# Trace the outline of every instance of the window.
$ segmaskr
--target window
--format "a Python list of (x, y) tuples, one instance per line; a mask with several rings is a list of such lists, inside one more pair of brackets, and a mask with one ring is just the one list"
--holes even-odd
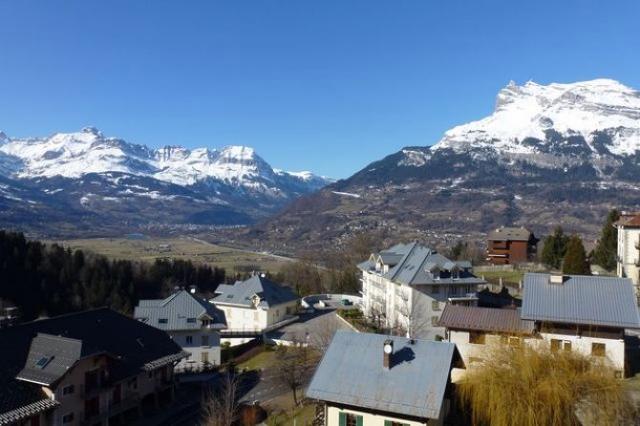
[(201, 342), (202, 346), (209, 346), (209, 336), (207, 335), (203, 335), (205, 336), (201, 336)]
[(166, 318), (159, 318), (158, 321), (159, 324), (166, 324), (168, 323), (168, 319)]
[(565, 340), (563, 343), (563, 347), (564, 351), (569, 352), (571, 352), (572, 348), (572, 344), (571, 341), (569, 341)]
[(196, 318), (187, 318), (187, 323), (194, 323), (196, 322)]
[(558, 352), (560, 349), (562, 341), (558, 339), (551, 339), (550, 344), (550, 348), (553, 353)]
[(74, 393), (75, 389), (74, 385), (67, 385), (62, 389), (63, 395), (69, 395)]
[(189, 345), (193, 344), (193, 336), (189, 336), (191, 335), (187, 336), (186, 337), (186, 344)]
[(39, 360), (34, 365), (40, 369), (44, 369), (46, 366), (53, 358), (52, 356), (46, 356), (39, 358)]
[(439, 311), (440, 309), (439, 302), (437, 301), (432, 301), (432, 310), (435, 311)]
[(63, 424), (67, 424), (73, 422), (74, 418), (74, 413), (72, 412), (67, 414), (62, 417), (62, 422)]
[(205, 351), (201, 353), (201, 362), (206, 364), (207, 363), (209, 362), (209, 353)]
[(387, 420), (385, 420), (384, 426), (409, 426), (409, 424), (395, 421)]
[(439, 318), (438, 316), (432, 316), (431, 318), (431, 322), (432, 326), (438, 326)]
[(472, 331), (469, 334), (469, 343), (478, 344), (485, 344), (485, 333)]
[(592, 350), (591, 352), (592, 356), (603, 357), (605, 356), (606, 351), (606, 347), (604, 343), (592, 343)]
[(450, 293), (450, 295), (457, 295), (458, 293), (458, 287), (454, 286), (452, 286), (449, 291)]
[(438, 285), (435, 285), (431, 286), (431, 294), (439, 294), (439, 287)]
[(363, 416), (357, 415), (352, 413), (348, 413), (340, 412), (339, 415), (339, 426), (363, 426)]

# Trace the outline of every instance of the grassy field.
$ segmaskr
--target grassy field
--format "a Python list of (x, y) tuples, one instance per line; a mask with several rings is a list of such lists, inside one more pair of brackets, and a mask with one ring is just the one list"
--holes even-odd
[(138, 239), (132, 239), (124, 238), (100, 238), (51, 241), (72, 249), (80, 249), (104, 255), (112, 259), (124, 259), (153, 262), (158, 258), (165, 258), (190, 260), (196, 263), (203, 263), (224, 268), (228, 272), (248, 272), (255, 270), (278, 272), (284, 264), (292, 260), (285, 258), (267, 254), (239, 250), (212, 244), (205, 241), (189, 237), (163, 238), (146, 237)]
[(520, 270), (516, 270), (512, 271), (495, 271), (477, 272), (476, 275), (481, 276), (490, 283), (497, 284), (501, 277), (504, 284), (518, 285), (518, 284), (523, 278), (525, 272)]

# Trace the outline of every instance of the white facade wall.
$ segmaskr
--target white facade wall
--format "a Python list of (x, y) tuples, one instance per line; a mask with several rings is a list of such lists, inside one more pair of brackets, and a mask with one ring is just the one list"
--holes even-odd
[(640, 260), (640, 251), (635, 247), (640, 241), (640, 228), (627, 228), (619, 225), (618, 230), (618, 238), (617, 253), (618, 257), (617, 270), (617, 275), (620, 277), (625, 277), (631, 279), (636, 289), (636, 295), (638, 295), (638, 287), (640, 283), (640, 268), (636, 265)]
[(179, 369), (187, 366), (200, 367), (205, 363), (205, 359), (209, 363), (215, 365), (221, 365), (221, 359), (220, 336), (219, 331), (206, 328), (196, 330), (190, 330), (168, 331), (171, 338), (186, 351), (190, 353), (189, 357), (181, 360), (177, 366)]
[(393, 327), (400, 326), (405, 329), (411, 329), (416, 330), (418, 335), (413, 337), (419, 337), (419, 330), (436, 326), (449, 297), (459, 297), (477, 291), (476, 285), (462, 283), (458, 284), (447, 282), (440, 285), (430, 285), (410, 286), (393, 282), (385, 278), (381, 274), (371, 271), (363, 271), (362, 280), (362, 289), (364, 314), (369, 317), (383, 314), (386, 320), (386, 327)]
[(340, 426), (339, 421), (339, 414), (342, 412), (363, 416), (363, 426), (385, 426), (385, 420), (400, 422), (412, 426), (441, 425), (443, 424), (443, 419), (449, 406), (449, 401), (445, 400), (441, 409), (441, 419), (431, 419), (427, 422), (420, 422), (412, 420), (408, 420), (398, 416), (397, 414), (376, 414), (365, 411), (361, 411), (353, 409), (343, 409), (327, 404), (325, 415), (325, 426)]
[(216, 303), (217, 307), (224, 311), (227, 323), (227, 329), (231, 331), (237, 330), (240, 331), (261, 331), (273, 325), (286, 319), (290, 316), (296, 313), (298, 300), (274, 306), (268, 309), (245, 306), (232, 305), (228, 305), (221, 303)]
[[(590, 337), (549, 333), (540, 333), (540, 337), (527, 336), (523, 338), (519, 336), (509, 336), (510, 339), (521, 339), (526, 345), (538, 345), (542, 348), (550, 348), (552, 339), (561, 340), (564, 348), (564, 342), (570, 342), (572, 350), (587, 356), (592, 356), (592, 343), (605, 343), (605, 358), (593, 357), (594, 361), (600, 360), (610, 363), (612, 367), (622, 375), (624, 374), (625, 352), (624, 340), (595, 337)], [(482, 361), (488, 357), (491, 348), (505, 343), (499, 334), (485, 334), (485, 344), (470, 343), (470, 333), (465, 331), (448, 330), (448, 341), (455, 343), (467, 369), (481, 366)], [(452, 372), (452, 381), (456, 382), (464, 376), (465, 370), (454, 368)]]

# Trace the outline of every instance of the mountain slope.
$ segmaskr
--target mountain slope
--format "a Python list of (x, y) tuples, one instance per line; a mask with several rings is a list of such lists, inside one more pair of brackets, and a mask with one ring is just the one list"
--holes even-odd
[(601, 79), (577, 83), (541, 85), (531, 82), (519, 87), (512, 82), (498, 93), (495, 110), (489, 117), (449, 129), (438, 143), (429, 147), (408, 147), (369, 165), (346, 180), (339, 181), (310, 196), (298, 200), (281, 214), (255, 228), (247, 238), (268, 240), (281, 249), (294, 249), (321, 241), (339, 242), (358, 231), (379, 232), (393, 238), (455, 239), (465, 236), (481, 239), (485, 231), (500, 225), (526, 225), (539, 232), (546, 232), (550, 227), (561, 224), (568, 229), (594, 236), (609, 207), (637, 208), (640, 204), (640, 153), (640, 93), (613, 80)]
[(274, 169), (250, 147), (230, 146), (217, 150), (201, 148), (191, 150), (178, 146), (169, 146), (157, 149), (129, 143), (121, 139), (105, 137), (98, 129), (88, 127), (74, 133), (59, 133), (47, 138), (16, 139), (0, 133), (0, 208), (0, 225), (46, 233), (85, 232), (92, 229), (100, 233), (151, 226), (232, 225), (247, 224), (273, 213), (295, 198), (316, 190), (327, 184), (328, 180), (308, 172), (287, 172)]

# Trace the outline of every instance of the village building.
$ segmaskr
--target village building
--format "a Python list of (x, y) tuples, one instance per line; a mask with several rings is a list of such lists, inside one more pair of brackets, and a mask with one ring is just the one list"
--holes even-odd
[(359, 333), (341, 330), (336, 333), (313, 377), (306, 393), (306, 397), (320, 402), (325, 426), (400, 426), (439, 425), (443, 424), (449, 412), (452, 398), (450, 382), (450, 373), (453, 366), (463, 367), (455, 344), (367, 333)]
[(147, 324), (164, 331), (190, 355), (180, 361), (176, 368), (180, 370), (198, 369), (210, 365), (219, 365), (221, 361), (220, 338), (220, 331), (226, 328), (224, 313), (213, 304), (185, 290), (181, 290), (164, 299), (148, 300), (141, 300), (134, 311), (134, 318)]
[(239, 281), (232, 285), (219, 285), (216, 291), (216, 296), (210, 301), (225, 313), (228, 329), (224, 334), (232, 336), (235, 332), (241, 335), (245, 333), (263, 333), (274, 329), (296, 319), (295, 315), (299, 304), (299, 298), (291, 288), (272, 281), (262, 275), (255, 275), (244, 281)]
[(639, 288), (640, 284), (640, 214), (623, 213), (615, 225), (618, 231), (617, 252), (617, 276), (631, 279), (634, 285), (636, 297), (640, 296)]
[(443, 307), (448, 303), (472, 305), (476, 304), (478, 287), (486, 282), (473, 275), (470, 261), (452, 261), (432, 249), (414, 242), (409, 244), (399, 244), (385, 250), (372, 254), (368, 260), (357, 265), (362, 272), (362, 284), (363, 308), (366, 316), (382, 323), (384, 327), (397, 329), (414, 337), (421, 337), (430, 327), (437, 326)]
[(640, 329), (640, 317), (633, 296), (633, 288), (630, 280), (612, 277), (543, 274), (539, 273), (527, 273), (524, 279), (523, 305), (521, 309), (506, 309), (447, 306), (439, 323), (446, 328), (446, 340), (457, 344), (466, 365), (473, 367), (488, 357), (491, 343), (508, 344), (533, 344), (553, 350), (577, 351), (595, 360), (610, 363), (619, 378), (625, 376), (625, 329)]
[(116, 422), (125, 424), (140, 416), (141, 411), (152, 410), (173, 400), (175, 386), (173, 372), (174, 366), (187, 354), (162, 331), (108, 309), (104, 308), (24, 323), (0, 330), (0, 347), (4, 348), (0, 356), (0, 425), (105, 425)]
[(538, 241), (532, 232), (523, 227), (500, 227), (489, 233), (487, 237), (487, 261), (495, 265), (499, 265), (516, 264), (531, 261), (536, 254)]

